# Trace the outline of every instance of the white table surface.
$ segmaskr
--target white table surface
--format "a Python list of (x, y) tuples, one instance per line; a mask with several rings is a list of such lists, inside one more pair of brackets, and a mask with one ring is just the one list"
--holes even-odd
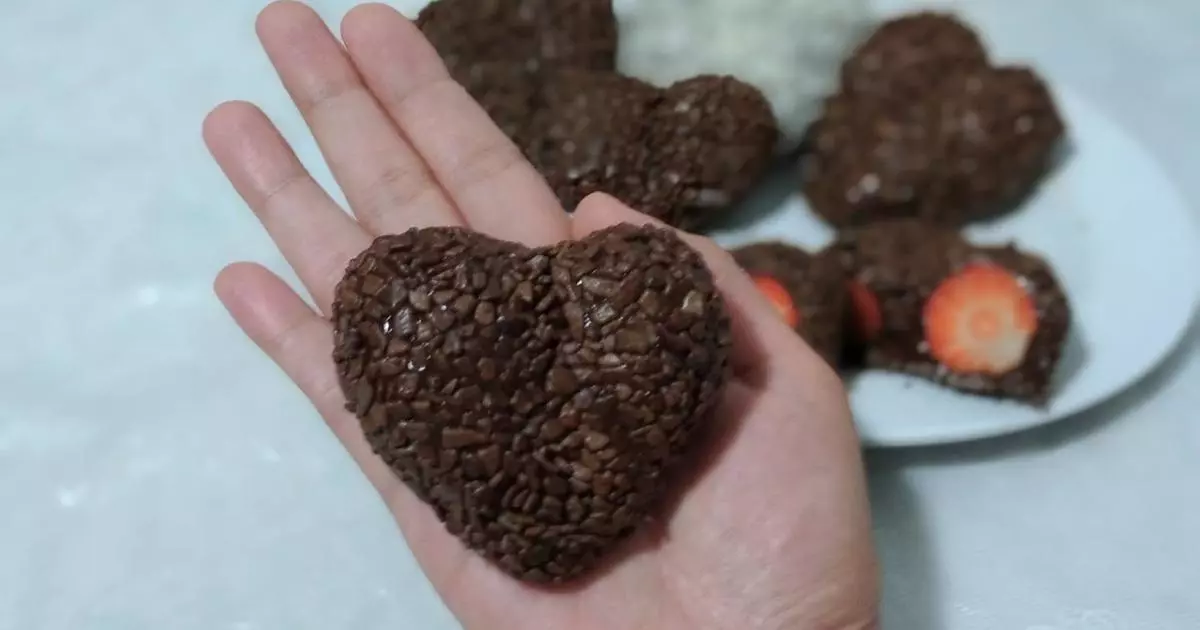
[[(228, 260), (251, 257), (287, 273), (267, 239), (211, 163), (200, 141), (199, 124), (207, 108), (229, 97), (255, 100), (274, 116), (325, 185), (332, 182), (254, 40), (251, 22), (262, 1), (156, 2), (149, 0), (4, 0), (0, 15), (0, 356), (0, 630), (288, 630), (350, 628), (457, 628), (417, 571), (388, 514), (303, 398), (237, 331), (210, 293), (210, 278)], [(969, 445), (871, 453), (872, 487), (885, 579), (885, 628), (901, 630), (1161, 630), (1200, 628), (1200, 387), (1195, 333), (1161, 370), (1134, 390), (1084, 416), (1031, 433)], [(1154, 151), (1194, 204), (1200, 204), (1200, 5), (1192, 0), (965, 0), (958, 5), (986, 31), (999, 54), (1033, 57), (1044, 71), (1102, 105)], [(352, 0), (316, 1), (325, 17), (336, 20)], [(1162, 270), (1196, 283), (1197, 270)]]

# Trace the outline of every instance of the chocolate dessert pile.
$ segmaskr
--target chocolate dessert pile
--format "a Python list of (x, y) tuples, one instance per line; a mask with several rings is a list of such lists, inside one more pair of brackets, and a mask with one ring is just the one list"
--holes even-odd
[(756, 88), (733, 77), (704, 75), (662, 89), (614, 71), (617, 34), (610, 0), (555, 1), (435, 0), (417, 17), (417, 24), (442, 56), (454, 78), (464, 86), (547, 179), (568, 212), (588, 194), (599, 191), (611, 194), (634, 208), (677, 227), (696, 230), (743, 199), (769, 167), (779, 133), (770, 105)]
[(992, 66), (976, 32), (949, 13), (919, 12), (884, 22), (843, 65), (841, 90), (828, 98), (823, 114), (810, 131), (811, 152), (802, 160), (802, 189), (814, 211), (835, 227), (842, 228), (890, 218), (919, 218), (954, 226), (997, 215), (1011, 208), (1035, 186), (1050, 165), (1066, 128), (1047, 86), (1033, 69), (1023, 66)]
[(581, 239), (535, 250), (458, 228), (426, 228), (380, 237), (351, 262), (336, 291), (334, 360), (342, 389), (372, 448), (465, 544), (516, 578), (536, 582), (562, 582), (584, 573), (647, 519), (662, 494), (669, 469), (685, 453), (715, 404), (727, 377), (731, 334), (724, 303), (703, 260), (670, 229), (619, 225)]

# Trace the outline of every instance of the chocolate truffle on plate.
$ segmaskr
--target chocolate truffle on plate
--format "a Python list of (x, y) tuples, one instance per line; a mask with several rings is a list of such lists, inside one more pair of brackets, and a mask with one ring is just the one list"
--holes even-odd
[(988, 66), (988, 55), (981, 39), (973, 28), (951, 13), (932, 11), (918, 11), (884, 21), (868, 37), (856, 47), (841, 68), (841, 92), (858, 98), (903, 106), (921, 98), (947, 76)]
[[(1013, 208), (1036, 187), (1050, 169), (1066, 128), (1049, 88), (1033, 69), (1023, 66), (989, 66), (983, 57), (953, 50), (973, 50), (971, 33), (947, 18), (922, 14), (914, 18), (900, 18), (879, 28), (886, 36), (869, 39), (863, 50), (876, 50), (867, 59), (884, 59), (882, 67), (852, 58), (844, 90), (827, 98), (821, 119), (813, 125), (810, 136), (811, 151), (801, 160), (801, 186), (811, 208), (836, 229), (894, 218), (918, 218), (952, 226), (997, 216)], [(923, 45), (930, 49), (883, 55), (895, 45), (905, 50)], [(907, 31), (942, 33), (923, 39)], [(929, 20), (941, 27), (917, 28)]]
[(731, 251), (735, 260), (750, 276), (786, 322), (823, 358), (833, 367), (838, 367), (843, 347), (843, 334), (846, 321), (848, 297), (846, 278), (836, 257), (819, 253), (815, 255), (798, 247), (778, 241), (763, 241), (742, 246)]
[(939, 162), (926, 190), (923, 215), (945, 223), (959, 222), (955, 215), (969, 221), (992, 217), (1010, 208), (1031, 192), (1050, 169), (1066, 128), (1048, 86), (1031, 68), (1020, 66), (984, 68), (950, 76), (934, 90), (921, 112), (927, 128), (937, 131), (932, 141), (938, 146)]
[(768, 105), (755, 89), (730, 77), (705, 76), (687, 80), (664, 90), (638, 80), (614, 74), (567, 70), (546, 74), (527, 138), (518, 140), (533, 164), (544, 174), (566, 209), (573, 209), (584, 196), (597, 191), (609, 193), (638, 210), (682, 229), (698, 229), (746, 196), (768, 168), (776, 131)]
[(865, 349), (865, 367), (915, 375), (964, 392), (1018, 401), (1037, 406), (1044, 405), (1052, 394), (1058, 367), (1070, 328), (1072, 309), (1053, 268), (1038, 255), (1013, 246), (978, 246), (966, 240), (953, 229), (914, 219), (883, 221), (842, 232), (829, 249), (852, 276), (851, 301), (858, 339)]
[(564, 582), (586, 574), (658, 510), (672, 466), (687, 455), (718, 400), (729, 373), (730, 327), (723, 301), (703, 260), (671, 229), (622, 224), (581, 239), (535, 249), (454, 227), (423, 228), (380, 237), (350, 262), (335, 294), (333, 355), (340, 386), (372, 449), (466, 546), (515, 578), (533, 582)]
[(674, 223), (687, 227), (701, 227), (718, 212), (742, 200), (761, 179), (771, 164), (771, 147), (778, 141), (779, 129), (764, 94), (751, 85), (727, 75), (701, 75), (674, 83), (665, 89), (657, 105), (647, 144), (658, 148), (658, 163), (694, 165), (694, 173)]

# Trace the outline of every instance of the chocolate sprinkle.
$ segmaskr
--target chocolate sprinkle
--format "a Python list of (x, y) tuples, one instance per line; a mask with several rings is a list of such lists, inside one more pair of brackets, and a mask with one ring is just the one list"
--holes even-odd
[(821, 119), (814, 123), (810, 136), (812, 151), (802, 162), (802, 188), (815, 212), (839, 229), (892, 218), (918, 218), (954, 226), (995, 216), (1015, 207), (1032, 189), (1052, 164), (1053, 155), (1066, 130), (1049, 89), (1033, 69), (1020, 66), (991, 66), (977, 36), (966, 25), (949, 15), (925, 12), (884, 23), (843, 66), (843, 90), (827, 99)]
[[(887, 220), (843, 231), (828, 249), (857, 283), (861, 283), (878, 302), (881, 326), (872, 339), (859, 341), (865, 343), (865, 367), (915, 375), (964, 392), (1043, 405), (1052, 393), (1055, 374), (1070, 327), (1072, 311), (1061, 285), (1048, 263), (1037, 255), (1017, 249), (1015, 245), (977, 247), (951, 228), (918, 220)], [(991, 262), (1008, 270), (1025, 286), (1037, 310), (1037, 329), (1019, 366), (1005, 374), (956, 373), (932, 358), (925, 347), (923, 305), (943, 281), (970, 263)]]
[(841, 68), (841, 93), (857, 98), (903, 106), (921, 98), (947, 76), (988, 66), (988, 54), (978, 34), (969, 26), (952, 14), (933, 11), (919, 11), (885, 21), (853, 51)]
[(668, 469), (687, 452), (698, 425), (708, 417), (727, 378), (731, 336), (723, 301), (702, 259), (669, 229), (618, 225), (582, 239), (535, 250), (454, 227), (424, 228), (380, 237), (350, 263), (336, 290), (334, 358), (341, 387), (372, 448), (462, 542), (515, 577), (535, 582), (563, 582), (584, 573), (648, 518), (663, 492)]

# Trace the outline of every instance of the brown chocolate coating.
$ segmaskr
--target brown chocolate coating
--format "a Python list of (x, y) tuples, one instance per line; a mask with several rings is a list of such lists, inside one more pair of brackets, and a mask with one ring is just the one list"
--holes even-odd
[(937, 144), (930, 136), (933, 132), (908, 110), (867, 107), (850, 95), (837, 94), (827, 100), (822, 118), (812, 125), (810, 151), (801, 161), (802, 189), (812, 210), (830, 224), (839, 229), (885, 219), (920, 216), (941, 209), (926, 203), (924, 193), (938, 165)]
[(617, 40), (617, 25), (610, 0), (435, 0), (422, 9), (414, 22), (433, 45), (456, 77), (480, 61), (507, 62), (535, 72), (550, 67), (571, 67), (610, 71), (614, 69)]
[(875, 31), (854, 50), (841, 68), (841, 92), (855, 97), (896, 104), (906, 104), (921, 97), (947, 75), (988, 66), (988, 55), (977, 33), (968, 25), (950, 13), (930, 11), (918, 11), (883, 22)]
[(945, 223), (956, 223), (954, 214), (972, 221), (993, 216), (1012, 206), (1030, 191), (1049, 167), (1056, 147), (1067, 130), (1045, 83), (1029, 67), (1011, 67), (984, 68), (949, 77), (936, 88), (922, 111), (925, 128), (936, 130), (933, 140), (937, 147), (935, 154), (940, 161), (923, 197), (925, 209), (920, 215)]
[[(779, 133), (770, 105), (756, 88), (728, 76), (699, 76), (663, 89), (615, 73), (611, 53), (604, 63), (600, 59), (603, 46), (589, 46), (589, 55), (563, 55), (561, 47), (531, 48), (522, 43), (503, 51), (501, 43), (526, 31), (511, 27), (509, 16), (480, 24), (480, 13), (464, 0), (436, 0), (417, 22), (449, 65), (454, 76), (545, 177), (568, 212), (591, 192), (605, 192), (649, 215), (679, 228), (697, 229), (744, 198), (768, 170)], [(549, 28), (550, 18), (529, 18), (539, 10), (560, 15), (553, 20), (564, 33), (576, 32), (582, 44), (593, 35), (575, 15), (581, 5), (607, 23), (612, 20), (610, 1), (542, 0), (514, 3), (525, 7), (523, 29)], [(528, 56), (556, 52), (550, 61), (529, 61)]]
[(1012, 208), (1033, 188), (1048, 169), (1066, 128), (1048, 87), (1031, 68), (1014, 66), (990, 67), (975, 34), (959, 21), (941, 14), (922, 13), (885, 23), (847, 63), (843, 90), (827, 99), (821, 118), (810, 131), (811, 151), (802, 161), (802, 189), (814, 211), (837, 229), (893, 218), (917, 218), (954, 226), (995, 216)]
[[(693, 179), (689, 171), (679, 172), (658, 163), (655, 148), (644, 142), (648, 129), (652, 126), (661, 91), (645, 82), (613, 73), (600, 73), (576, 70), (543, 74), (544, 79), (526, 136), (514, 138), (531, 162), (542, 173), (566, 210), (573, 210), (584, 197), (598, 191), (610, 194), (643, 213), (669, 221), (681, 205), (687, 184)], [(485, 90), (476, 96), (482, 103), (491, 99), (491, 93)]]
[(816, 255), (789, 244), (775, 241), (768, 241), (746, 245), (731, 251), (735, 260), (750, 276), (765, 276), (780, 283), (788, 293), (800, 318), (794, 329), (813, 349), (833, 367), (838, 367), (842, 354), (847, 312), (847, 285), (845, 275), (837, 257), (821, 253)]
[(701, 76), (661, 89), (640, 80), (612, 73), (568, 68), (531, 74), (504, 64), (479, 64), (466, 75), (465, 86), (543, 175), (566, 210), (573, 210), (584, 197), (594, 192), (605, 192), (646, 214), (683, 229), (697, 229), (725, 209), (743, 199), (768, 169), (778, 133), (770, 106), (757, 90), (731, 77)]
[(424, 228), (380, 237), (350, 263), (336, 291), (334, 357), (340, 385), (372, 448), (463, 543), (516, 578), (536, 582), (562, 582), (583, 574), (639, 527), (657, 506), (670, 467), (685, 455), (716, 402), (727, 377), (731, 337), (724, 303), (703, 260), (670, 229), (618, 225), (580, 240), (534, 250), (455, 227)]
[(673, 165), (676, 172), (692, 171), (693, 178), (685, 189), (683, 203), (674, 216), (666, 217), (670, 223), (689, 229), (703, 228), (719, 212), (744, 199), (769, 168), (781, 133), (769, 103), (757, 88), (728, 76), (702, 75), (675, 83), (667, 88), (658, 102), (653, 123), (644, 144), (656, 149), (657, 166)]
[[(881, 326), (873, 338), (865, 340), (865, 367), (911, 374), (965, 392), (1043, 405), (1053, 391), (1055, 373), (1069, 332), (1072, 313), (1068, 300), (1051, 266), (1039, 256), (1018, 250), (1014, 245), (987, 247), (973, 245), (951, 228), (917, 220), (890, 220), (844, 231), (829, 248), (852, 278), (867, 288), (878, 302)], [(957, 373), (933, 359), (926, 348), (923, 315), (924, 305), (940, 284), (967, 264), (981, 261), (999, 264), (1018, 278), (1032, 297), (1037, 313), (1037, 329), (1019, 366), (1005, 374)]]

